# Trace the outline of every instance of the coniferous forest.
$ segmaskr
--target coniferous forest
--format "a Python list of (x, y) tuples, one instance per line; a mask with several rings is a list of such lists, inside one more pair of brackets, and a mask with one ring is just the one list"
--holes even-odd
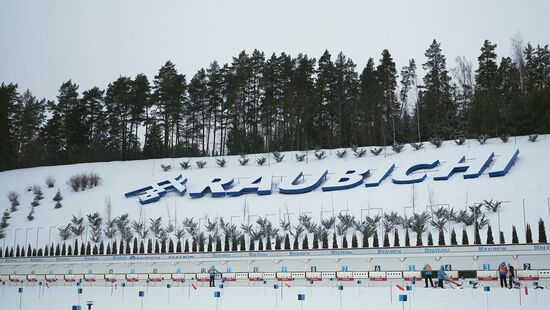
[[(301, 53), (295, 57), (285, 54), (267, 56), (256, 49), (250, 54), (243, 51), (228, 64), (213, 62), (190, 77), (178, 73), (173, 62), (167, 61), (152, 78), (142, 74), (131, 77), (121, 76), (103, 89), (96, 87), (84, 90), (71, 79), (60, 86), (56, 100), (38, 99), (28, 90), (20, 90), (17, 85), (4, 83), (0, 87), (0, 170), (34, 166), (83, 162), (247, 153), (346, 147), (353, 145), (386, 145), (426, 140), (431, 138), (454, 139), (464, 137), (518, 135), (550, 132), (550, 51), (548, 47), (513, 40), (511, 55), (499, 58), (495, 51), (496, 45), (487, 40), (482, 44), (477, 62), (461, 57), (450, 63), (445, 57), (442, 46), (434, 39), (421, 61), (411, 59), (406, 66), (398, 69), (389, 51), (384, 49), (379, 57), (369, 58), (365, 68), (357, 68), (356, 64), (342, 53), (333, 55), (327, 50), (317, 59)], [(417, 76), (421, 66), (424, 76)]]

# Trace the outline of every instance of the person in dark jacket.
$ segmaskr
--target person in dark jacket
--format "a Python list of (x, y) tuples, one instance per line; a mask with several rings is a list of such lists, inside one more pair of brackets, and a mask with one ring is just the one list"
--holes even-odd
[(445, 269), (443, 265), (441, 265), (437, 276), (438, 278), (438, 287), (443, 288), (444, 288), (443, 283), (444, 281), (446, 276)]
[(424, 272), (425, 286), (425, 288), (428, 288), (428, 280), (430, 284), (433, 289), (434, 286), (432, 278), (432, 267), (428, 264), (426, 263), (423, 267), (422, 271)]
[(503, 262), (499, 265), (498, 272), (499, 272), (500, 284), (501, 287), (508, 287), (507, 285), (506, 276), (507, 278), (508, 269), (505, 262)]
[(220, 274), (221, 276), (221, 272), (220, 272), (212, 265), (209, 269), (208, 271), (209, 275), (209, 287), (215, 287), (215, 278), (216, 274)]
[(515, 268), (510, 264), (508, 266), (509, 285), (509, 289), (511, 289), (515, 286), (514, 285), (516, 274)]

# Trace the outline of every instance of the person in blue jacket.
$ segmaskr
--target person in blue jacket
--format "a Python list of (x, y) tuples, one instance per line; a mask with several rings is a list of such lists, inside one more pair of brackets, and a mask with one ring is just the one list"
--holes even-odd
[(445, 269), (443, 265), (441, 265), (437, 276), (438, 278), (438, 287), (443, 288), (444, 288), (443, 283), (446, 276)]
[(209, 269), (208, 271), (209, 275), (209, 287), (215, 287), (215, 278), (216, 274), (220, 274), (221, 276), (221, 272), (220, 272), (212, 265)]
[(507, 284), (507, 278), (508, 270), (507, 266), (505, 262), (503, 262), (499, 265), (498, 272), (499, 270), (500, 286), (503, 287), (508, 287)]
[(433, 289), (434, 286), (432, 278), (432, 267), (428, 264), (426, 263), (423, 267), (422, 271), (424, 272), (425, 286), (427, 289), (428, 285), (428, 280), (430, 284)]

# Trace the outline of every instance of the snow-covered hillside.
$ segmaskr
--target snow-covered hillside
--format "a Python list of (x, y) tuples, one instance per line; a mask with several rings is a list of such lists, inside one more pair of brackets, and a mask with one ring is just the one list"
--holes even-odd
[[(294, 156), (303, 152), (286, 152), (283, 162), (275, 162), (271, 156), (270, 162), (260, 167), (255, 159), (266, 154), (248, 155), (250, 161), (246, 167), (238, 163), (239, 156), (226, 156), (226, 167), (217, 167), (215, 158), (190, 158), (191, 168), (184, 171), (179, 165), (185, 158), (92, 163), (13, 170), (0, 173), (0, 205), (4, 210), (9, 208), (8, 192), (15, 191), (20, 194), (18, 210), (11, 214), (5, 240), (10, 245), (17, 234), (17, 243), (44, 244), (51, 234), (52, 242), (58, 239), (58, 227), (66, 226), (74, 214), (84, 216), (97, 211), (106, 217), (106, 199), (112, 201), (112, 218), (128, 212), (131, 220), (162, 217), (164, 225), (171, 223), (180, 226), (185, 217), (214, 219), (219, 216), (234, 223), (253, 221), (258, 217), (266, 217), (275, 224), (287, 215), (295, 225), (300, 214), (309, 214), (315, 222), (344, 211), (358, 218), (376, 214), (380, 211), (411, 215), (413, 204), (416, 212), (426, 211), (427, 205), (447, 204), (456, 210), (461, 210), (474, 203), (492, 199), (504, 202), (500, 215), (501, 230), (505, 232), (507, 241), (511, 240), (511, 225), (517, 225), (520, 242), (524, 241), (523, 204), (525, 202), (525, 219), (531, 226), (536, 237), (538, 219), (550, 220), (550, 209), (547, 205), (550, 194), (550, 161), (548, 157), (550, 146), (548, 135), (541, 135), (536, 142), (529, 142), (527, 137), (513, 137), (505, 144), (498, 139), (490, 139), (482, 146), (475, 140), (468, 140), (461, 146), (446, 140), (439, 149), (428, 143), (418, 152), (408, 145), (401, 153), (394, 153), (389, 146), (378, 157), (370, 153), (358, 159), (348, 148), (347, 157), (337, 158), (335, 150), (326, 150), (327, 157), (319, 161), (310, 150), (306, 161), (298, 162)], [(376, 187), (359, 186), (345, 190), (324, 192), (319, 188), (312, 192), (293, 195), (279, 193), (277, 187), (280, 182), (290, 180), (303, 171), (306, 179), (328, 168), (328, 180), (338, 171), (370, 169), (373, 176), (383, 168), (395, 163), (394, 175), (407, 168), (410, 164), (438, 160), (443, 164), (465, 155), (467, 163), (494, 151), (497, 163), (501, 154), (508, 154), (520, 149), (519, 158), (508, 174), (502, 177), (489, 177), (492, 165), (479, 178), (465, 179), (459, 172), (446, 181), (434, 181), (433, 176), (439, 169), (426, 170), (428, 178), (420, 183), (404, 185), (392, 183), (391, 176)], [(183, 197), (172, 191), (155, 203), (141, 205), (137, 197), (125, 198), (124, 193), (164, 180), (174, 178), (181, 174), (187, 178), (187, 191), (193, 191), (215, 178), (235, 178), (235, 183), (243, 182), (254, 176), (273, 175), (273, 191), (271, 195), (248, 194), (237, 197), (212, 197), (208, 194), (201, 198), (191, 198), (187, 192)], [(72, 174), (95, 172), (103, 179), (99, 186), (75, 193), (67, 183)], [(36, 184), (42, 187), (44, 198), (35, 209), (33, 221), (27, 219), (34, 195), (25, 188)], [(55, 209), (53, 198), (59, 188), (63, 197), (62, 208)], [(497, 232), (498, 218), (496, 213), (487, 214), (493, 228)], [(57, 181), (53, 188), (48, 188), (44, 182), (49, 175)], [(199, 170), (194, 162), (204, 159), (207, 163), (205, 168)], [(172, 164), (172, 170), (164, 172), (160, 164)], [(459, 233), (463, 224), (453, 224)], [(200, 219), (201, 227), (207, 222)]]

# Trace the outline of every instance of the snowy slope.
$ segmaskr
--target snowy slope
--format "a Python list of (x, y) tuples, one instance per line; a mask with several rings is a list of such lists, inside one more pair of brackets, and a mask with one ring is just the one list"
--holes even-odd
[[(255, 161), (256, 155), (249, 155), (250, 159), (248, 166), (243, 167), (238, 164), (238, 156), (227, 156), (227, 165), (223, 168), (216, 166), (215, 158), (204, 158), (208, 163), (204, 169), (198, 169), (195, 164), (196, 158), (191, 159), (192, 169), (182, 170), (178, 164), (188, 158), (92, 163), (13, 170), (0, 173), (0, 205), (2, 209), (10, 207), (6, 194), (10, 191), (17, 191), (21, 196), (19, 209), (9, 221), (6, 242), (11, 243), (17, 231), (17, 243), (23, 244), (27, 233), (27, 241), (33, 245), (38, 231), (40, 244), (47, 242), (49, 227), (67, 225), (72, 215), (84, 215), (98, 211), (105, 215), (105, 200), (110, 197), (113, 207), (113, 217), (127, 212), (132, 220), (138, 220), (141, 211), (146, 218), (162, 217), (166, 226), (170, 220), (180, 225), (184, 217), (205, 218), (224, 217), (227, 221), (238, 222), (247, 221), (243, 207), (247, 201), (252, 222), (257, 216), (266, 217), (275, 223), (288, 211), (291, 219), (296, 225), (298, 214), (309, 211), (315, 222), (319, 222), (321, 216), (326, 217), (344, 210), (357, 217), (368, 215), (367, 208), (382, 208), (384, 212), (395, 211), (402, 215), (406, 206), (416, 205), (416, 212), (425, 211), (428, 204), (449, 204), (456, 210), (464, 209), (467, 205), (487, 199), (506, 201), (500, 214), (501, 227), (510, 242), (512, 224), (517, 226), (521, 242), (523, 238), (523, 212), (522, 203), (525, 199), (526, 220), (533, 228), (533, 235), (537, 234), (536, 223), (539, 217), (550, 223), (547, 200), (550, 196), (550, 184), (547, 177), (550, 173), (550, 161), (548, 157), (550, 142), (548, 135), (540, 136), (536, 143), (528, 142), (527, 137), (511, 138), (508, 143), (503, 143), (498, 139), (490, 139), (484, 146), (473, 140), (468, 140), (464, 145), (458, 146), (452, 141), (446, 141), (439, 149), (426, 142), (423, 149), (416, 151), (407, 144), (403, 152), (396, 154), (389, 148), (379, 156), (368, 154), (360, 159), (353, 156), (350, 150), (344, 159), (337, 158), (334, 150), (327, 150), (327, 158), (318, 161), (309, 151), (308, 162), (298, 162), (294, 157), (295, 152), (287, 152), (281, 164), (270, 159), (270, 165), (258, 166)], [(459, 173), (446, 181), (434, 181), (430, 176), (436, 169), (428, 173), (428, 180), (414, 185), (394, 185), (389, 177), (380, 186), (368, 188), (362, 185), (351, 189), (324, 193), (319, 189), (309, 193), (294, 195), (279, 194), (276, 186), (282, 180), (293, 178), (301, 171), (307, 175), (327, 169), (331, 172), (352, 169), (378, 169), (395, 162), (397, 171), (406, 167), (411, 163), (437, 159), (443, 162), (454, 160), (463, 154), (471, 161), (491, 151), (497, 155), (520, 150), (519, 160), (506, 176), (493, 178), (488, 176), (491, 166), (477, 179), (464, 179)], [(215, 177), (247, 178), (252, 176), (269, 174), (273, 175), (274, 188), (271, 195), (263, 196), (249, 194), (238, 197), (212, 198), (209, 193), (202, 198), (193, 199), (187, 194), (181, 197), (174, 193), (170, 193), (158, 202), (141, 206), (137, 197), (125, 198), (124, 193), (170, 178), (174, 178), (180, 174), (188, 178), (188, 188), (190, 192)], [(66, 183), (71, 175), (91, 171), (98, 173), (103, 181), (98, 187), (74, 193)], [(34, 222), (26, 219), (34, 195), (24, 189), (34, 184), (42, 186), (45, 198), (36, 209)], [(64, 208), (54, 209), (52, 198), (58, 189), (62, 190)], [(57, 180), (55, 188), (47, 188), (44, 182), (49, 175)], [(498, 219), (495, 214), (488, 214), (495, 233)], [(162, 172), (160, 164), (173, 164), (173, 171)], [(57, 238), (57, 228), (52, 230), (52, 242)], [(462, 224), (456, 224), (457, 233), (462, 228)], [(379, 210), (373, 209), (369, 214), (374, 215)]]

